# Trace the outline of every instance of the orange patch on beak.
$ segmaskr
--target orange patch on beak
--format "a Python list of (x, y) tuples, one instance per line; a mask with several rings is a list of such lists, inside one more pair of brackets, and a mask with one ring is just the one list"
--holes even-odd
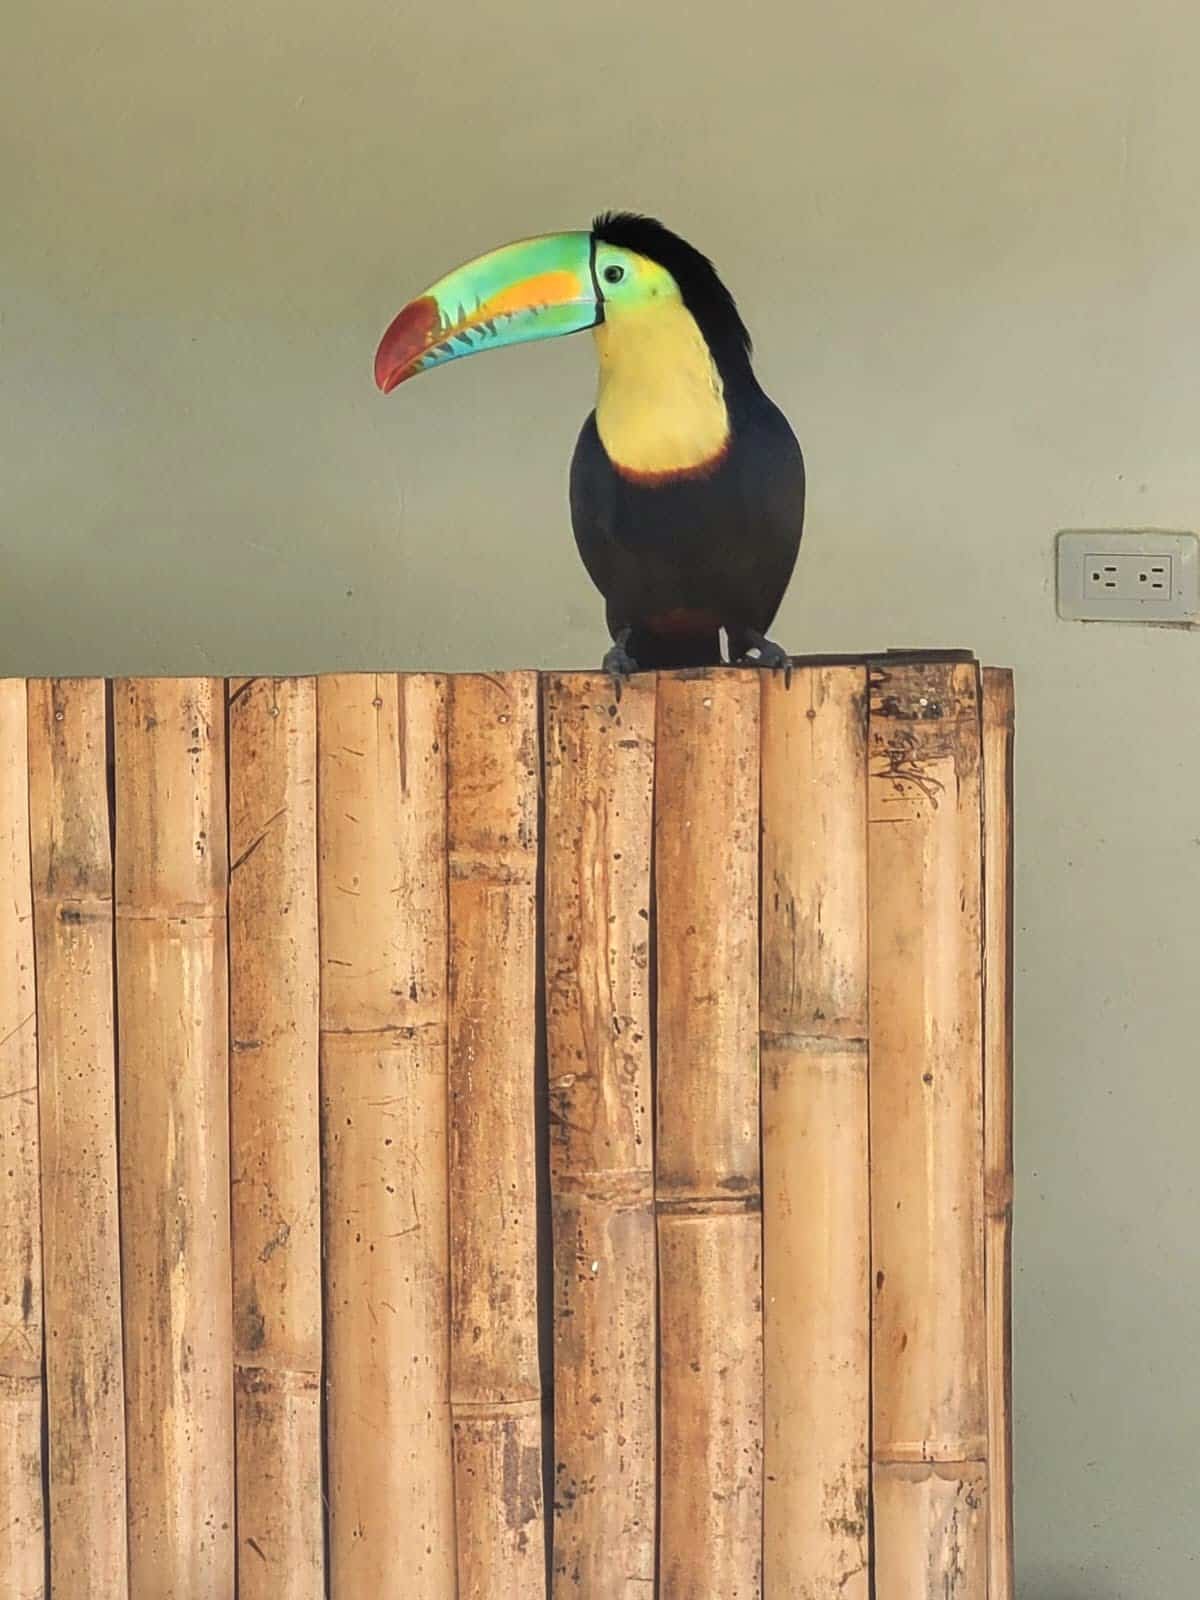
[(494, 295), (469, 318), (465, 326), (470, 326), (510, 312), (517, 312), (547, 305), (568, 303), (583, 296), (585, 290), (576, 274), (566, 270), (553, 270), (519, 281)]

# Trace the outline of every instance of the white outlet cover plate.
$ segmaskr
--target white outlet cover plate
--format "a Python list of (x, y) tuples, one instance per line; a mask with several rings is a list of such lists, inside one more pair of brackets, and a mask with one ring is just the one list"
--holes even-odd
[[(1062, 530), (1057, 536), (1057, 614), (1065, 620), (1128, 622), (1144, 624), (1193, 624), (1200, 620), (1200, 540), (1195, 533), (1179, 533), (1156, 530)], [(1094, 589), (1088, 582), (1092, 557), (1119, 556), (1151, 560), (1156, 557), (1169, 557), (1170, 579), (1169, 592), (1160, 597), (1109, 596)]]

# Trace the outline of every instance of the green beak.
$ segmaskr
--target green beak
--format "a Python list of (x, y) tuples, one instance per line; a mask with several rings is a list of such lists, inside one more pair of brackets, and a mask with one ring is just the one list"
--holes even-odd
[(590, 232), (569, 232), (542, 236), (501, 247), (456, 269), (403, 308), (382, 338), (375, 359), (375, 381), (384, 394), (424, 370), (476, 352), (580, 331), (595, 325), (603, 317), (602, 304), (593, 273), (593, 247)]

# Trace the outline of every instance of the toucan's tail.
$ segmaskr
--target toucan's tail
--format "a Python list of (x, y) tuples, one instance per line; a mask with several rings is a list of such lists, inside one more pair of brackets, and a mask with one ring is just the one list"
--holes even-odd
[(658, 634), (635, 629), (626, 648), (640, 668), (649, 670), (712, 666), (720, 665), (722, 661), (719, 631), (695, 636)]

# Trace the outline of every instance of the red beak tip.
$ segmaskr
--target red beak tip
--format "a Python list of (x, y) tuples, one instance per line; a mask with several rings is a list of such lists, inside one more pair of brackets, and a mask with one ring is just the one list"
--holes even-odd
[(373, 367), (374, 380), (378, 389), (385, 395), (391, 391), (399, 380), (399, 368), (382, 346), (376, 355)]
[(436, 301), (426, 295), (402, 309), (383, 336), (375, 360), (375, 378), (377, 386), (386, 395), (417, 370), (419, 357), (430, 345), (440, 325), (440, 316)]

